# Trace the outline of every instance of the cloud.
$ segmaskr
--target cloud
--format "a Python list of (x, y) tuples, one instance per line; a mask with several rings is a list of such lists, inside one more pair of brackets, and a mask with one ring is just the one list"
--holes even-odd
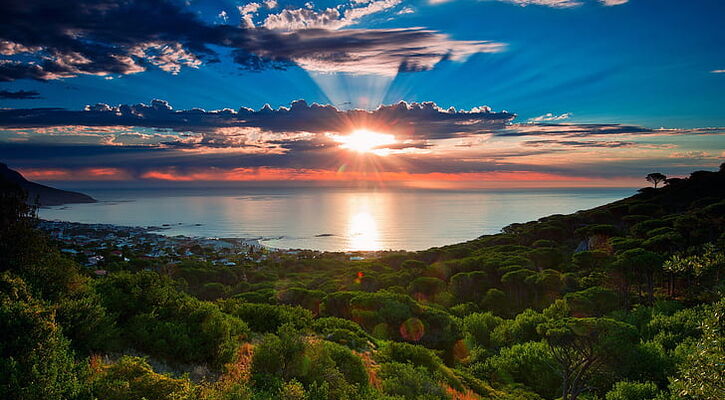
[(255, 110), (243, 107), (236, 110), (229, 109), (206, 111), (201, 109), (175, 110), (165, 100), (153, 100), (150, 105), (142, 104), (111, 106), (102, 103), (86, 107), (82, 112), (51, 108), (31, 109), (10, 109), (0, 110), (0, 126), (15, 129), (61, 126), (126, 126), (168, 129), (179, 131), (210, 134), (223, 128), (236, 129), (238, 133), (251, 129), (274, 133), (346, 133), (363, 128), (391, 133), (404, 140), (442, 139), (487, 133), (504, 128), (516, 115), (505, 112), (495, 112), (485, 106), (468, 110), (444, 109), (431, 102), (417, 103), (400, 102), (392, 105), (381, 106), (374, 110), (341, 110), (329, 105), (309, 104), (303, 100), (294, 101), (289, 107), (274, 109), (268, 106)]
[(305, 29), (339, 29), (347, 24), (342, 20), (340, 11), (336, 8), (329, 8), (323, 11), (319, 11), (305, 8), (297, 9), (286, 9), (277, 14), (272, 14), (267, 17), (263, 24), (264, 28), (275, 30), (290, 31)]
[[(532, 5), (545, 6), (555, 8), (570, 8), (580, 6), (582, 3), (576, 0), (498, 0), (501, 1), (517, 4), (515, 5), (525, 6)], [(616, 0), (609, 0), (612, 1), (618, 1)]]
[(566, 113), (559, 115), (555, 115), (551, 113), (548, 113), (543, 115), (529, 119), (529, 121), (534, 122), (556, 121), (565, 120), (570, 118), (572, 114), (570, 113)]
[(235, 53), (235, 61), (248, 69), (262, 69), (270, 66), (284, 68), (294, 63), (310, 71), (323, 72), (344, 72), (355, 74), (395, 75), (399, 72), (414, 72), (432, 69), (438, 63), (445, 60), (460, 61), (473, 54), (480, 53), (495, 53), (503, 51), (506, 47), (502, 43), (483, 41), (454, 41), (444, 34), (421, 28), (403, 28), (399, 29), (356, 29), (342, 30), (310, 29), (278, 33), (269, 31), (259, 36), (257, 42)]
[(677, 159), (696, 160), (711, 160), (716, 161), (721, 159), (722, 155), (715, 154), (704, 151), (690, 151), (686, 152), (675, 152), (670, 154), (669, 157)]
[[(431, 69), (442, 60), (462, 60), (475, 53), (493, 53), (503, 51), (505, 44), (486, 41), (456, 41), (439, 32), (420, 28), (386, 29), (341, 29), (356, 23), (366, 16), (391, 9), (399, 4), (401, 0), (375, 0), (339, 11), (336, 7), (319, 12), (309, 8), (286, 9), (276, 14), (269, 14), (261, 26), (255, 25), (254, 16), (262, 10), (262, 3), (249, 3), (240, 7), (241, 26), (205, 23), (181, 4), (170, 0), (130, 0), (125, 2), (81, 0), (71, 0), (61, 3), (38, 0), (28, 0), (7, 5), (0, 16), (0, 54), (9, 58), (0, 60), (0, 81), (23, 79), (49, 80), (74, 77), (80, 75), (117, 75), (138, 73), (154, 66), (171, 73), (178, 73), (184, 68), (199, 68), (203, 63), (220, 60), (215, 47), (231, 49), (234, 61), (243, 69), (254, 70), (300, 66), (311, 71), (393, 75), (399, 72), (412, 72)], [(225, 20), (226, 14), (219, 14), (217, 20)], [(267, 10), (275, 4), (266, 2)]]
[(640, 144), (632, 141), (592, 141), (570, 140), (532, 140), (521, 143), (525, 146), (537, 147), (565, 146), (565, 147), (602, 148), (621, 148), (636, 147)]
[[(195, 109), (177, 110), (164, 100), (154, 100), (150, 104), (110, 105), (101, 103), (78, 110), (47, 108), (0, 110), (0, 158), (11, 164), (46, 175), (44, 179), (93, 180), (117, 179), (192, 182), (199, 179), (224, 181), (305, 180), (342, 183), (359, 180), (469, 182), (497, 177), (538, 176), (543, 182), (576, 182), (583, 178), (614, 179), (624, 176), (639, 178), (651, 170), (661, 170), (669, 175), (706, 168), (718, 160), (707, 143), (717, 143), (725, 133), (724, 128), (656, 129), (626, 124), (580, 124), (556, 122), (514, 123), (514, 114), (479, 107), (468, 110), (446, 109), (431, 102), (384, 105), (374, 110), (342, 110), (330, 105), (309, 104), (301, 100), (277, 109), (266, 106), (256, 110), (247, 108), (212, 110)], [(373, 152), (362, 154), (343, 148), (337, 139), (359, 129), (395, 135), (395, 143), (375, 147)], [(703, 136), (697, 140), (690, 140), (693, 135)]]
[(223, 10), (216, 16), (220, 19), (225, 23), (229, 22), (228, 21), (228, 15), (226, 11)]
[(261, 4), (255, 2), (251, 2), (244, 5), (237, 6), (239, 12), (241, 17), (242, 25), (247, 28), (255, 28), (254, 18), (254, 14), (258, 12), (261, 7)]
[[(496, 1), (510, 3), (524, 7), (530, 5), (541, 6), (564, 9), (577, 7), (583, 4), (583, 0), (495, 0)], [(626, 3), (630, 0), (596, 0), (604, 6), (612, 6), (621, 5)], [(433, 5), (447, 3), (453, 0), (428, 0), (428, 3)], [(493, 2), (494, 0), (488, 0)]]
[(346, 9), (341, 12), (338, 7), (318, 11), (308, 8), (286, 9), (276, 14), (269, 14), (262, 25), (265, 28), (274, 30), (291, 31), (305, 29), (322, 29), (337, 30), (358, 23), (359, 20), (367, 16), (394, 8), (402, 2), (402, 0), (373, 0), (360, 7), (354, 7)]
[(39, 92), (32, 90), (28, 91), (24, 90), (12, 91), (4, 90), (0, 90), (0, 99), (13, 99), (17, 100), (26, 99), (41, 99)]
[(627, 3), (628, 3), (629, 0), (599, 0), (603, 5), (608, 6), (614, 6), (621, 5)]
[(503, 130), (496, 131), (496, 136), (509, 137), (542, 136), (556, 136), (569, 138), (582, 137), (589, 137), (619, 135), (648, 135), (652, 136), (679, 135), (720, 135), (725, 134), (725, 128), (716, 127), (696, 128), (685, 129), (649, 128), (635, 125), (617, 124), (582, 124), (560, 123), (526, 123), (524, 124), (512, 124), (508, 126)]

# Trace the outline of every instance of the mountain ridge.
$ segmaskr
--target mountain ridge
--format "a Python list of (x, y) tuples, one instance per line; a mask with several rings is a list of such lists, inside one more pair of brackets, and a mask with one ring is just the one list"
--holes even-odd
[(94, 203), (98, 201), (88, 195), (81, 193), (59, 189), (29, 181), (24, 177), (19, 172), (9, 168), (6, 164), (0, 162), (0, 181), (5, 187), (8, 183), (20, 186), (27, 194), (29, 203), (36, 203), (40, 206), (53, 206), (65, 204), (84, 203)]

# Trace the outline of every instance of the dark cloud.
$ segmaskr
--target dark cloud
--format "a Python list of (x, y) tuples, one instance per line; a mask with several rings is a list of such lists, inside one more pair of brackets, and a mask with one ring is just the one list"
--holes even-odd
[[(72, 111), (54, 108), (16, 109), (0, 110), (0, 126), (7, 128), (31, 128), (68, 125), (97, 126), (127, 126), (151, 128), (164, 128), (180, 131), (202, 132), (207, 141), (232, 145), (242, 136), (247, 136), (249, 129), (271, 133), (348, 133), (357, 129), (370, 129), (395, 134), (399, 140), (430, 140), (488, 133), (505, 127), (516, 115), (505, 112), (494, 112), (485, 106), (468, 111), (440, 108), (433, 102), (415, 103), (400, 103), (380, 107), (374, 110), (340, 110), (331, 105), (308, 104), (303, 100), (294, 101), (289, 108), (272, 109), (268, 105), (259, 110), (244, 108), (207, 111), (201, 109), (175, 110), (164, 100), (153, 100), (150, 105), (143, 104), (111, 106), (104, 104), (88, 105), (84, 111)], [(240, 128), (221, 133), (219, 128)]]
[(706, 128), (678, 129), (657, 128), (657, 129), (639, 126), (622, 124), (585, 124), (563, 123), (527, 123), (523, 124), (513, 124), (508, 126), (503, 130), (497, 131), (495, 135), (506, 137), (549, 136), (569, 138), (578, 138), (602, 136), (623, 135), (675, 135), (692, 134), (705, 135), (710, 134), (717, 135), (725, 133), (725, 128), (718, 127)]
[[(183, 151), (173, 148), (159, 148), (139, 146), (59, 146), (0, 143), (0, 155), (5, 163), (20, 168), (59, 169), (80, 170), (87, 168), (117, 168), (138, 179), (148, 172), (172, 169), (179, 175), (210, 170), (226, 171), (238, 168), (274, 168), (308, 170), (336, 170), (345, 163), (345, 153), (338, 148), (317, 149), (297, 147), (296, 151), (280, 154), (199, 153)], [(686, 174), (695, 169), (715, 167), (717, 163), (711, 159), (706, 160), (674, 159), (670, 157), (624, 160), (577, 160), (569, 165), (545, 165), (523, 161), (513, 162), (511, 157), (533, 155), (537, 152), (524, 152), (487, 158), (462, 159), (442, 154), (398, 154), (395, 158), (381, 157), (376, 161), (375, 171), (400, 172), (415, 174), (438, 173), (453, 174), (468, 173), (533, 171), (577, 177), (617, 178), (624, 176), (644, 176), (653, 170), (661, 170), (671, 174)]]
[[(80, 170), (96, 168), (112, 168), (124, 171), (124, 175), (140, 179), (164, 171), (202, 176), (215, 176), (207, 171), (225, 172), (239, 168), (331, 171), (389, 172), (407, 174), (441, 173), (446, 174), (529, 171), (577, 177), (595, 176), (604, 177), (638, 176), (650, 169), (669, 172), (698, 168), (720, 155), (708, 153), (670, 156), (678, 140), (683, 143), (688, 135), (725, 134), (722, 128), (680, 129), (656, 129), (616, 124), (511, 124), (516, 115), (483, 107), (468, 110), (444, 109), (433, 103), (400, 103), (382, 106), (374, 110), (341, 110), (329, 105), (309, 104), (301, 100), (277, 109), (266, 106), (258, 110), (245, 108), (208, 111), (200, 109), (176, 110), (164, 100), (153, 100), (150, 104), (118, 105), (97, 104), (80, 111), (50, 108), (0, 110), (0, 160), (26, 168)], [(364, 156), (342, 147), (342, 136), (363, 129), (395, 135), (396, 143), (378, 147), (387, 157), (375, 153)], [(611, 157), (576, 157), (581, 151), (606, 153), (619, 148), (627, 148), (632, 157), (625, 160)], [(659, 135), (673, 136), (671, 143), (664, 140), (645, 142), (644, 138)], [(648, 149), (648, 154), (637, 155), (640, 149)]]
[(644, 134), (654, 132), (655, 130), (639, 126), (616, 124), (579, 124), (535, 123), (513, 125), (504, 131), (497, 132), (497, 136), (510, 136), (514, 137), (533, 136), (545, 136), (549, 135), (554, 136), (579, 137), (597, 135)]
[[(203, 153), (183, 151), (176, 148), (160, 148), (136, 146), (67, 146), (29, 145), (6, 143), (0, 143), (0, 154), (6, 163), (27, 168), (56, 168), (79, 169), (95, 167), (106, 168), (118, 168), (128, 171), (132, 175), (138, 177), (149, 171), (173, 168), (180, 173), (211, 169), (226, 170), (237, 168), (273, 168), (311, 170), (337, 170), (341, 165), (346, 165), (348, 170), (364, 170), (372, 165), (347, 165), (348, 153), (338, 147), (318, 148), (304, 148), (305, 143), (301, 141), (294, 151), (283, 153), (260, 153), (246, 154), (219, 152)], [(388, 157), (379, 157), (375, 162), (375, 171), (402, 172), (414, 174), (437, 173), (469, 173), (499, 171), (516, 171), (524, 169), (561, 172), (561, 168), (530, 165), (523, 163), (508, 163), (490, 159), (471, 159), (465, 160), (443, 155), (438, 156), (429, 154), (398, 154), (395, 159)]]
[(638, 143), (631, 141), (589, 141), (567, 140), (530, 140), (522, 143), (524, 146), (537, 147), (563, 146), (570, 147), (597, 148), (619, 148), (634, 147), (638, 146)]
[(0, 53), (5, 59), (0, 60), (0, 81), (23, 79), (47, 80), (71, 77), (81, 74), (101, 75), (137, 73), (152, 65), (174, 74), (184, 67), (197, 67), (203, 63), (220, 61), (212, 47), (218, 46), (232, 49), (233, 59), (241, 68), (253, 70), (288, 67), (298, 65), (310, 70), (394, 75), (398, 70), (415, 71), (430, 69), (444, 59), (461, 59), (473, 53), (502, 51), (504, 44), (482, 41), (456, 41), (441, 33), (419, 28), (391, 29), (323, 29), (317, 28), (283, 31), (264, 28), (206, 24), (180, 2), (165, 0), (72, 0), (60, 2), (42, 0), (4, 1), (0, 21)]
[(13, 99), (17, 100), (30, 99), (41, 99), (39, 92), (31, 90), (29, 91), (24, 90), (12, 91), (4, 90), (0, 90), (0, 99)]

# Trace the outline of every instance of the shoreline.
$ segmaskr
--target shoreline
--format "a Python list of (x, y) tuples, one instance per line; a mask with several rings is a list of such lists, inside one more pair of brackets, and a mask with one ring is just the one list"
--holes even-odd
[[(217, 249), (242, 249), (248, 251), (260, 251), (265, 250), (272, 253), (297, 254), (302, 252), (318, 254), (344, 254), (356, 256), (363, 255), (367, 257), (390, 252), (409, 252), (409, 250), (350, 250), (330, 251), (306, 248), (291, 248), (275, 247), (265, 242), (272, 240), (277, 240), (281, 237), (258, 237), (254, 238), (234, 237), (168, 235), (163, 232), (174, 226), (137, 226), (96, 223), (92, 224), (79, 222), (38, 218), (37, 227), (50, 235), (52, 239), (63, 242), (76, 244), (79, 239), (82, 245), (98, 244), (104, 242), (116, 242), (114, 247), (125, 248), (139, 247), (136, 245), (158, 242), (167, 245), (173, 245), (187, 247), (195, 244), (213, 247)], [(321, 237), (333, 236), (331, 234), (315, 235)]]

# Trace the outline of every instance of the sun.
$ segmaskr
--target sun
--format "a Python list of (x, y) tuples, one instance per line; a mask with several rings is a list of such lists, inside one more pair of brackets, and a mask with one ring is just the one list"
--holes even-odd
[(356, 130), (349, 134), (344, 136), (334, 136), (335, 140), (341, 143), (341, 148), (343, 148), (361, 153), (371, 153), (384, 146), (396, 143), (395, 137), (393, 135), (376, 132), (364, 129)]

